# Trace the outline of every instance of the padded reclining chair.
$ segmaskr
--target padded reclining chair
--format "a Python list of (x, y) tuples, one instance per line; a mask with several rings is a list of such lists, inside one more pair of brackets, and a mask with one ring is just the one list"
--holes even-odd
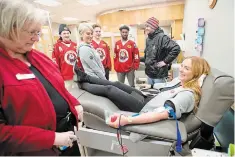
[[(166, 120), (149, 124), (137, 125), (130, 125), (122, 128), (122, 142), (128, 149), (127, 156), (153, 156), (182, 155), (190, 155), (193, 148), (204, 145), (205, 149), (209, 149), (213, 146), (209, 146), (205, 143), (212, 143), (214, 142), (202, 137), (202, 131), (208, 131), (212, 136), (213, 129), (220, 120), (225, 112), (229, 109), (234, 102), (234, 78), (223, 73), (215, 69), (212, 69), (212, 73), (205, 78), (202, 88), (202, 95), (197, 113), (191, 113), (180, 119), (179, 124), (183, 149), (179, 155), (175, 150), (175, 144), (177, 139), (176, 124), (175, 120)], [(121, 155), (123, 154), (117, 139), (117, 130), (110, 127), (105, 123), (105, 111), (122, 113), (127, 114), (131, 113), (119, 110), (109, 99), (91, 94), (83, 90), (74, 88), (71, 92), (80, 102), (84, 109), (83, 122), (84, 125), (76, 132), (80, 142), (81, 153), (86, 156)], [(137, 140), (133, 140), (133, 137), (141, 137), (144, 135), (148, 136), (143, 139)]]

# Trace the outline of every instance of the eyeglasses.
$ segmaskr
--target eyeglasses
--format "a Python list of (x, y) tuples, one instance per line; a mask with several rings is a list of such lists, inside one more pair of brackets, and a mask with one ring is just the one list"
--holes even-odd
[(22, 30), (25, 32), (29, 34), (31, 38), (32, 37), (35, 36), (35, 35), (39, 37), (42, 35), (42, 32), (38, 31), (34, 31), (30, 32), (26, 30)]

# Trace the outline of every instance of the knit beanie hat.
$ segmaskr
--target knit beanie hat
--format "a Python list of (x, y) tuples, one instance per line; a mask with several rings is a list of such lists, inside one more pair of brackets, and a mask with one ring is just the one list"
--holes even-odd
[(154, 17), (149, 18), (146, 22), (148, 24), (149, 24), (152, 29), (157, 29), (159, 26), (159, 20), (158, 20)]
[(68, 28), (66, 24), (60, 24), (59, 29), (59, 36), (62, 32), (63, 31), (69, 31), (71, 35), (71, 32), (69, 28)]

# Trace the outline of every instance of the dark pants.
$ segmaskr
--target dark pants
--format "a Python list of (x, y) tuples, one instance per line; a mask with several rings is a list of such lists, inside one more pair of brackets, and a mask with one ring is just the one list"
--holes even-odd
[(107, 68), (105, 68), (105, 76), (107, 80), (109, 80), (109, 76), (110, 70)]
[[(56, 121), (58, 121), (57, 124), (56, 132), (61, 132), (74, 131), (74, 126), (76, 126), (77, 122), (75, 116), (72, 114), (68, 114), (67, 116), (59, 120)], [(69, 147), (63, 151), (61, 151), (60, 156), (80, 156), (80, 153), (79, 148), (76, 140), (75, 142), (74, 140), (73, 145), (71, 148)]]
[[(140, 111), (144, 106), (145, 105), (144, 98), (141, 92), (138, 90), (122, 83), (118, 82), (113, 82), (106, 80), (100, 79), (94, 78), (96, 77), (87, 76), (87, 81), (81, 84), (81, 88), (95, 95), (106, 97), (109, 99), (121, 110), (133, 112), (140, 112)], [(143, 98), (141, 101), (141, 97)]]
[(74, 145), (70, 148), (67, 148), (65, 151), (60, 154), (60, 156), (81, 156), (80, 153), (78, 145), (76, 141), (72, 144)]
[(131, 87), (135, 87), (135, 70), (131, 70), (131, 71), (124, 73), (126, 72), (121, 73), (117, 73), (118, 81), (122, 83), (125, 83), (125, 77), (127, 77), (128, 82)]

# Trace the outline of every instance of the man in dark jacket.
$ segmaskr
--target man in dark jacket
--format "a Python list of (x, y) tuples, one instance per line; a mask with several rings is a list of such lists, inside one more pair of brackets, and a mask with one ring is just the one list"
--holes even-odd
[(180, 48), (178, 44), (172, 40), (166, 35), (165, 35), (163, 31), (159, 26), (159, 22), (155, 17), (151, 17), (146, 21), (146, 25), (145, 32), (147, 33), (148, 37), (146, 40), (146, 47), (144, 53), (145, 53), (144, 57), (145, 63), (146, 69), (145, 67), (145, 72), (148, 77), (148, 83), (150, 84), (166, 82), (165, 81), (168, 75), (168, 67), (172, 62), (178, 55), (180, 52)]

